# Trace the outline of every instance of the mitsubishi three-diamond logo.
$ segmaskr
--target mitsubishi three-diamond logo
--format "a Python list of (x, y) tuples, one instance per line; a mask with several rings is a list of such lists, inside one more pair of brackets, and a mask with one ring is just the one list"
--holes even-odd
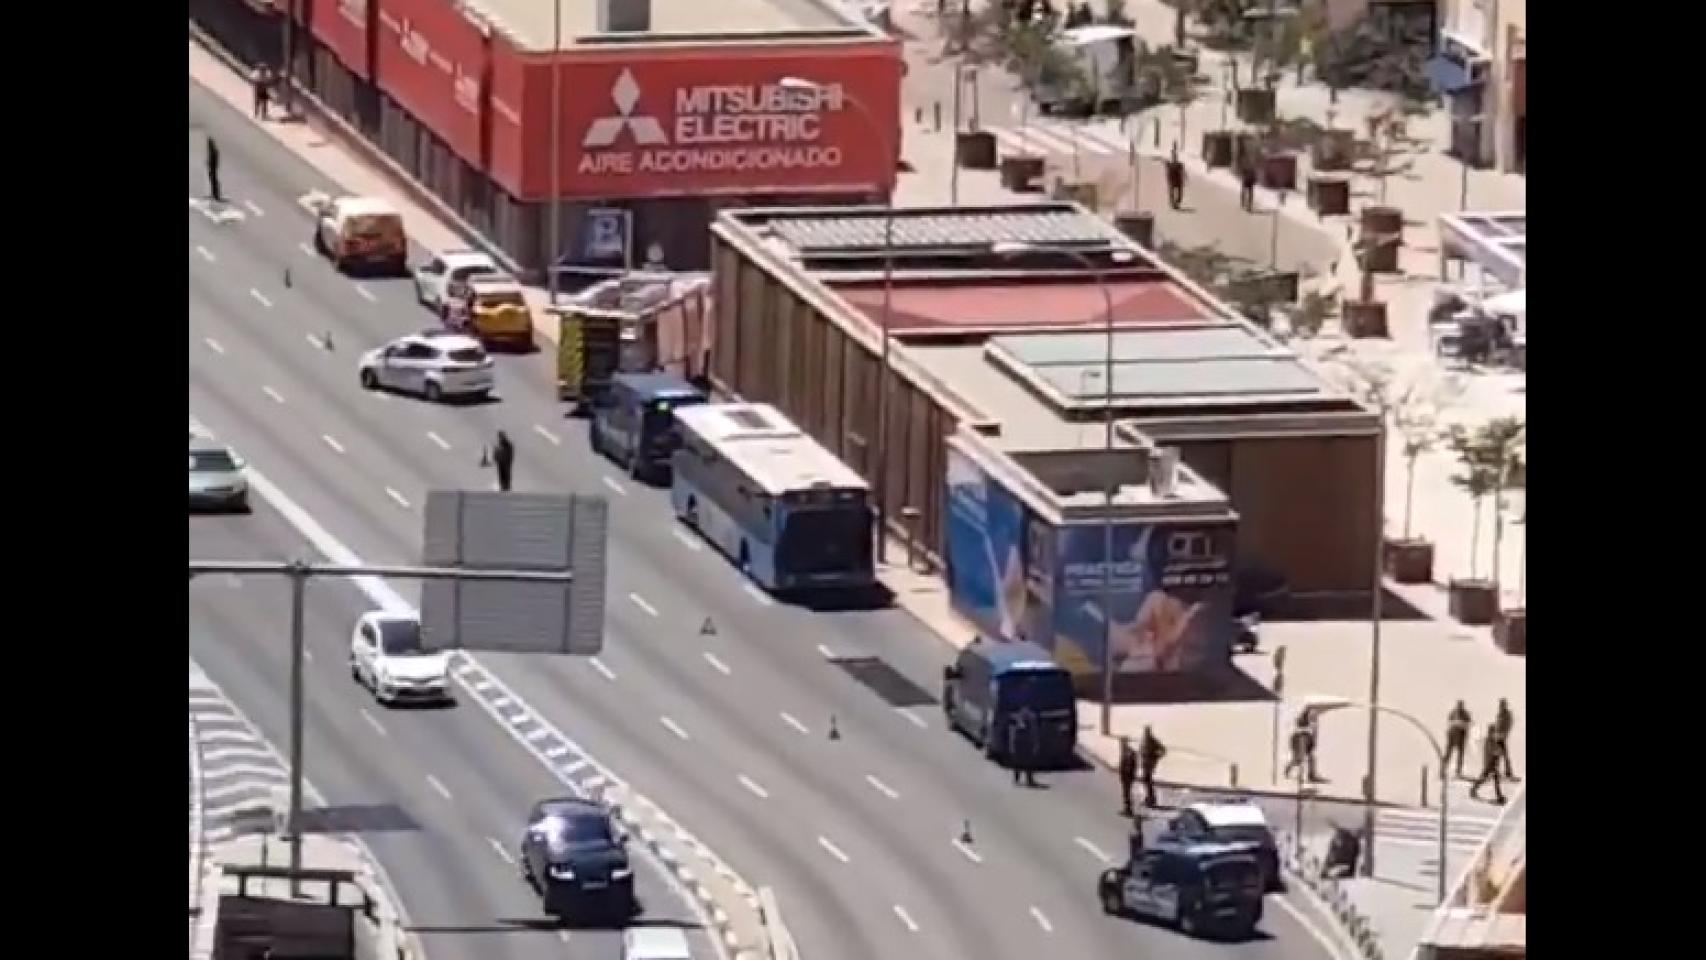
[(612, 99), (618, 114), (595, 119), (588, 129), (583, 141), (583, 148), (607, 148), (615, 145), (624, 129), (628, 130), (636, 144), (640, 146), (666, 145), (669, 141), (665, 130), (656, 118), (643, 115), (637, 116), (633, 114), (642, 90), (629, 69), (625, 68), (612, 87)]

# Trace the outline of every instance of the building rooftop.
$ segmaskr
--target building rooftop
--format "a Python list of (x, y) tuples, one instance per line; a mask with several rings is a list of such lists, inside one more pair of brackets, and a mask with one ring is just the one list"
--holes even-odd
[(1526, 211), (1440, 214), (1439, 229), (1444, 254), (1473, 261), (1482, 269), (1513, 289), (1526, 287)]
[[(563, 48), (624, 41), (661, 42), (684, 40), (750, 39), (767, 35), (844, 33), (855, 36), (872, 36), (872, 29), (830, 0), (650, 0), (650, 29), (641, 33), (616, 34), (599, 32), (600, 8), (607, 0), (569, 0), (559, 3), (548, 0), (453, 0), (491, 23), (525, 50), (549, 53), (554, 45), (553, 14), (561, 12), (560, 38)], [(620, 5), (626, 0), (609, 0)]]

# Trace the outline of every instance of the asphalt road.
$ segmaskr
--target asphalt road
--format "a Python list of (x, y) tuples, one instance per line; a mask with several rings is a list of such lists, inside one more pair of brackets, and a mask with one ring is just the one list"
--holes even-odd
[[(371, 606), (351, 584), (327, 579), (310, 584), (305, 608), (306, 676), (305, 750), (307, 775), (331, 805), (309, 812), (316, 829), (354, 832), (366, 842), (385, 867), (429, 956), (500, 958), (615, 958), (620, 956), (620, 933), (606, 929), (561, 930), (548, 919), (506, 855), (513, 857), (529, 802), (565, 792), (562, 785), (474, 707), (386, 709), (349, 678), (346, 642), (354, 619)], [(190, 655), (281, 751), (288, 750), (289, 592), (282, 578), (208, 576), (190, 587)], [(190, 556), (195, 559), (283, 560), (305, 555), (307, 544), (271, 507), (260, 503), (252, 516), (197, 517), (190, 520)], [(635, 857), (636, 879), (644, 910), (638, 922), (682, 925), (697, 942), (701, 958), (715, 955), (691, 914), (645, 857)]]
[[(510, 687), (718, 851), (753, 883), (775, 886), (794, 934), (811, 959), (889, 957), (1111, 956), (1165, 950), (1170, 957), (1314, 958), (1326, 952), (1286, 910), (1270, 910), (1264, 937), (1239, 945), (1213, 945), (1101, 915), (1093, 895), (1097, 870), (1122, 852), (1126, 823), (1116, 816), (1112, 778), (1092, 770), (1050, 776), (1042, 790), (1016, 789), (963, 739), (944, 730), (933, 693), (949, 653), (940, 640), (900, 610), (819, 614), (767, 601), (720, 557), (676, 528), (663, 493), (637, 486), (587, 450), (583, 424), (566, 418), (555, 398), (550, 354), (500, 360), (498, 402), (447, 408), (360, 391), (354, 374), (357, 351), (432, 323), (405, 281), (350, 282), (302, 250), (311, 228), (296, 199), (310, 188), (330, 189), (310, 169), (191, 83), (190, 195), (204, 191), (201, 127), (221, 140), (227, 194), (264, 212), (219, 226), (190, 211), (190, 411), (230, 442), (347, 546), (369, 563), (417, 560), (425, 491), (490, 485), (478, 452), (500, 427), (516, 439), (518, 489), (607, 493), (613, 505), (607, 649), (596, 664), (581, 659), (479, 655)], [(337, 349), (328, 352), (308, 342), (329, 330)], [(972, 844), (954, 843), (969, 822)], [(833, 716), (841, 738), (826, 736)]]

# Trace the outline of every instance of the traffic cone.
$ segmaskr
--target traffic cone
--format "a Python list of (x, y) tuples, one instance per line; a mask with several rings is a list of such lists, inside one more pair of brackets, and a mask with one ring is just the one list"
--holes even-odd
[(283, 286), (288, 289), (292, 287), (292, 275), (290, 270), (287, 266), (283, 272)]
[(711, 636), (716, 635), (716, 629), (712, 620), (710, 617), (706, 617), (703, 622), (699, 632), (700, 636)]
[(484, 468), (490, 467), (491, 463), (490, 458), (489, 448), (482, 447), (479, 463), (479, 467)]
[(328, 330), (323, 334), (322, 345), (324, 350), (331, 353), (335, 348), (331, 332)]
[(973, 844), (973, 839), (969, 819), (963, 820), (962, 831), (958, 839), (961, 844), (968, 845)]
[(832, 741), (841, 739), (841, 735), (838, 729), (836, 718), (833, 714), (830, 719), (828, 734), (828, 738)]

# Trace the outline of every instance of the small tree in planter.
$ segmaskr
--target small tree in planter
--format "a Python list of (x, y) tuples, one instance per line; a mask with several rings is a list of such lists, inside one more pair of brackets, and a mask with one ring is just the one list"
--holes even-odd
[(1496, 588), (1500, 585), (1501, 569), (1500, 561), (1504, 525), (1505, 491), (1514, 488), (1523, 468), (1527, 427), (1520, 417), (1499, 417), (1483, 425), (1477, 433), (1477, 446), (1494, 478), (1494, 521), (1491, 578)]
[(1497, 468), (1489, 463), (1489, 453), (1482, 430), (1471, 432), (1456, 424), (1445, 433), (1447, 444), (1458, 457), (1462, 469), (1451, 481), (1471, 497), (1473, 510), (1468, 578), (1452, 578), (1448, 586), (1452, 616), (1467, 625), (1484, 625), (1492, 622), (1496, 613), (1498, 598), (1496, 581), (1480, 577), (1478, 565), (1479, 533), (1483, 505), (1487, 497), (1495, 495), (1499, 489), (1500, 480)]

